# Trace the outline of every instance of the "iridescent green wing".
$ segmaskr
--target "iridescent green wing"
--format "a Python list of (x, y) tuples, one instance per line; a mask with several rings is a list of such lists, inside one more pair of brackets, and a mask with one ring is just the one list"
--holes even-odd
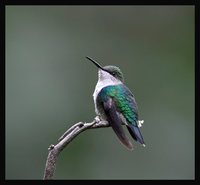
[[(111, 125), (115, 131), (120, 136), (119, 132), (120, 133), (122, 131), (121, 124), (122, 124), (122, 120), (120, 119), (116, 113), (116, 111), (122, 113), (126, 120), (128, 124), (127, 127), (129, 131), (129, 132), (133, 138), (134, 139), (142, 144), (144, 144), (145, 143), (139, 128), (138, 127), (137, 123), (138, 119), (138, 110), (136, 102), (134, 97), (130, 90), (125, 86), (125, 85), (121, 84), (120, 85), (110, 86), (104, 87), (101, 91), (99, 95), (99, 101), (102, 102), (106, 114), (108, 118), (113, 125)], [(119, 131), (116, 130), (120, 128), (120, 132)], [(117, 119), (118, 121), (115, 120)]]
[(98, 96), (98, 100), (101, 104), (103, 108), (107, 120), (111, 126), (121, 142), (123, 144), (129, 149), (132, 150), (133, 147), (130, 141), (126, 136), (122, 126), (122, 122), (123, 123), (121, 118), (117, 112), (118, 107), (114, 98), (114, 94), (116, 93), (116, 89), (111, 86), (107, 86), (109, 87), (104, 87), (101, 91)]
[(134, 97), (132, 93), (125, 85), (121, 84), (120, 85), (114, 86), (109, 86), (109, 90), (107, 90), (110, 96), (113, 98), (117, 105), (118, 110), (123, 114), (129, 124), (131, 124), (135, 126), (137, 126), (138, 114), (138, 109), (137, 104)]

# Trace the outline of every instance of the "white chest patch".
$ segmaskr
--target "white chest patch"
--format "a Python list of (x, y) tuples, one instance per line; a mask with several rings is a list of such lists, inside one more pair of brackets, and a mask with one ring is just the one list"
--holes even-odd
[(93, 95), (94, 100), (95, 102), (98, 94), (101, 90), (103, 88), (110, 85), (118, 85), (123, 83), (119, 80), (115, 78), (111, 75), (108, 73), (104, 71), (100, 70), (99, 73), (99, 79), (96, 85)]
[(94, 91), (93, 96), (95, 107), (95, 111), (97, 115), (100, 115), (100, 113), (97, 106), (97, 102), (96, 100), (99, 93), (102, 89), (103, 88), (107, 86), (114, 85), (122, 84), (122, 82), (111, 75), (109, 73), (102, 70), (99, 70), (98, 74), (99, 76), (99, 78)]

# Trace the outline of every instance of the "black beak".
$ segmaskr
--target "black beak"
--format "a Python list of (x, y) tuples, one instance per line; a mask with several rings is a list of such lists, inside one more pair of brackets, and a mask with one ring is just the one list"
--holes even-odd
[(100, 64), (91, 58), (87, 56), (86, 58), (92, 62), (99, 68), (105, 71), (106, 71)]

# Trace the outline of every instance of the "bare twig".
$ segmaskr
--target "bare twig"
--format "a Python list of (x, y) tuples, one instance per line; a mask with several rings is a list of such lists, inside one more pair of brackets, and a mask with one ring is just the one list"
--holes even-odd
[(87, 129), (92, 129), (97, 128), (108, 127), (110, 126), (108, 122), (104, 121), (101, 121), (97, 119), (93, 119), (95, 120), (89, 123), (80, 122), (75, 124), (71, 127), (60, 137), (58, 141), (60, 141), (55, 145), (50, 145), (49, 149), (48, 147), (49, 153), (47, 159), (43, 178), (44, 180), (48, 180), (53, 179), (53, 177), (55, 170), (57, 160), (60, 153), (76, 136)]

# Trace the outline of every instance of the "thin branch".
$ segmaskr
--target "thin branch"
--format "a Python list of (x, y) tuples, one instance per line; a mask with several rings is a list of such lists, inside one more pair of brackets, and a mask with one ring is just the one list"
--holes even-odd
[(110, 126), (108, 122), (104, 121), (100, 121), (100, 120), (95, 118), (94, 121), (93, 121), (89, 123), (80, 122), (75, 124), (71, 127), (60, 137), (58, 141), (60, 141), (55, 145), (50, 145), (50, 147), (48, 149), (49, 151), (47, 159), (43, 178), (44, 180), (48, 180), (53, 179), (53, 177), (55, 170), (57, 160), (60, 153), (72, 140), (82, 132), (88, 129), (92, 129), (99, 128), (108, 127)]

